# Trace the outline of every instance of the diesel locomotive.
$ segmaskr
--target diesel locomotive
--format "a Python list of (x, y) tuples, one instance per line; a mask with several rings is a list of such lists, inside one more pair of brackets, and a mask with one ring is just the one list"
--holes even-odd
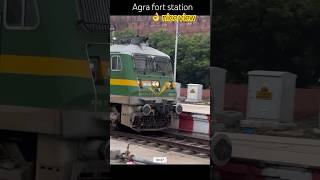
[(158, 131), (167, 128), (172, 118), (177, 118), (177, 114), (182, 113), (182, 106), (177, 103), (176, 88), (176, 84), (173, 80), (173, 73), (172, 62), (167, 54), (148, 46), (147, 41), (148, 37), (138, 37), (131, 39), (121, 40), (110, 46), (110, 65), (111, 69), (110, 86), (110, 120), (115, 128), (120, 125), (123, 125), (137, 131)]

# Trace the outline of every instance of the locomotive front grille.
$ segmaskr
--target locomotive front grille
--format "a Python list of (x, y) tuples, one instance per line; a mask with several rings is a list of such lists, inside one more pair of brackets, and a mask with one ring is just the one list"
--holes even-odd
[(136, 116), (135, 115), (134, 120), (132, 125), (134, 129), (141, 130), (157, 130), (167, 128), (168, 125), (170, 121), (170, 116), (164, 116), (160, 115), (154, 116), (150, 115), (152, 116)]

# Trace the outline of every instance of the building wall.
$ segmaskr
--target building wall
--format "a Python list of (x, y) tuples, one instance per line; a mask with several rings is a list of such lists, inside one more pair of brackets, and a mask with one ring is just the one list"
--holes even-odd
[[(126, 29), (126, 28), (134, 30), (138, 33), (137, 34), (143, 35), (152, 32), (154, 32), (160, 29), (164, 29), (168, 31), (169, 32), (175, 33), (175, 29), (176, 27), (175, 23), (171, 22), (169, 23), (155, 22), (152, 21), (152, 16), (111, 16), (111, 24), (115, 25), (117, 29), (117, 31), (120, 31)], [(210, 31), (210, 17), (208, 16), (197, 16), (197, 18), (196, 22), (192, 23), (179, 23), (179, 33), (193, 34), (194, 33), (209, 33)]]

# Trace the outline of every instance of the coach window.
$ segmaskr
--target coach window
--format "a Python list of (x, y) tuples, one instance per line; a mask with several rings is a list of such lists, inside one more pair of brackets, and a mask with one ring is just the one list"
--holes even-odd
[(4, 17), (4, 25), (7, 29), (20, 30), (32, 30), (37, 28), (39, 24), (39, 13), (38, 9), (37, 2), (36, 0), (5, 0)]
[(112, 56), (111, 61), (111, 70), (114, 71), (121, 71), (122, 69), (122, 65), (120, 56), (116, 55), (117, 56)]

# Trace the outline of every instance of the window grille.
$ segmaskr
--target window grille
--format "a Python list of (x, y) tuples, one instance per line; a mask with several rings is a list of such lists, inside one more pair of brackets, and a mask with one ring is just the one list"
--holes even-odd
[(80, 16), (80, 22), (86, 31), (91, 32), (105, 33), (109, 32), (109, 16), (108, 18), (109, 12), (109, 1), (107, 0), (78, 0)]
[(36, 29), (38, 26), (40, 21), (38, 8), (36, 0), (6, 0), (5, 3), (5, 20), (4, 22), (7, 29), (28, 30)]

